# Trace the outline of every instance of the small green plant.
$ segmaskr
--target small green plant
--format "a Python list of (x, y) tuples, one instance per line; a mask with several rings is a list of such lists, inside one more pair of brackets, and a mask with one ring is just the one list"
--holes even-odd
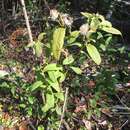
[[(105, 52), (112, 38), (112, 34), (121, 35), (120, 31), (112, 27), (111, 23), (106, 20), (103, 16), (98, 14), (80, 13), (85, 17), (86, 21), (80, 28), (79, 30), (70, 30), (73, 23), (73, 18), (66, 14), (61, 13), (56, 10), (51, 10), (51, 14), (50, 19), (56, 22), (58, 24), (53, 26), (50, 25), (48, 30), (40, 34), (34, 44), (29, 46), (25, 47), (33, 50), (34, 55), (37, 59), (43, 56), (43, 63), (34, 65), (32, 69), (35, 74), (33, 83), (28, 83), (19, 76), (14, 75), (17, 73), (7, 72), (4, 70), (0, 70), (0, 78), (8, 78), (13, 77), (13, 84), (11, 79), (9, 82), (4, 81), (1, 85), (1, 89), (3, 87), (9, 88), (15, 98), (18, 98), (20, 101), (19, 108), (25, 111), (29, 117), (33, 117), (40, 120), (45, 119), (49, 120), (47, 126), (39, 126), (37, 130), (42, 130), (47, 127), (54, 130), (58, 128), (60, 124), (60, 116), (64, 114), (63, 109), (64, 99), (64, 95), (65, 87), (69, 87), (70, 90), (73, 79), (79, 78), (75, 82), (75, 84), (80, 82), (77, 81), (82, 77), (89, 79), (84, 70), (81, 66), (84, 61), (92, 59), (97, 66), (101, 65), (102, 60), (101, 55), (102, 57), (102, 52)], [(100, 116), (100, 109), (97, 104), (99, 97), (98, 92), (94, 98), (89, 100), (90, 109), (87, 111), (87, 115), (90, 120), (91, 115), (94, 114)]]

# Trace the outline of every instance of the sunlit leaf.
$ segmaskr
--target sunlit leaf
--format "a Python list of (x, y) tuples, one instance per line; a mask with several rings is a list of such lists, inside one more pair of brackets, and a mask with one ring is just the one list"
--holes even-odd
[(107, 27), (112, 27), (112, 26), (111, 22), (110, 22), (106, 20), (105, 20), (100, 23), (101, 28), (102, 26)]
[(57, 105), (56, 107), (56, 111), (58, 115), (61, 115), (62, 114), (62, 110), (60, 106)]
[(62, 72), (58, 71), (48, 71), (49, 78), (54, 82), (57, 82), (57, 79), (60, 83), (63, 82), (65, 80), (65, 76)]
[(57, 71), (56, 72), (57, 78), (58, 78), (60, 83), (64, 81), (65, 79), (65, 74), (63, 72)]
[(59, 99), (63, 101), (64, 101), (64, 94), (61, 92), (57, 93), (55, 93), (55, 96)]
[(34, 45), (36, 56), (39, 57), (42, 55), (42, 43), (39, 41), (37, 41)]
[(29, 103), (32, 104), (34, 103), (34, 97), (30, 96), (28, 98)]
[(72, 67), (74, 66), (70, 67), (76, 74), (81, 74), (82, 72), (82, 70), (80, 68), (76, 67)]
[(91, 44), (87, 44), (86, 48), (87, 46), (87, 50), (90, 56), (94, 62), (98, 65), (101, 63), (101, 58), (99, 53), (95, 46)]
[(8, 72), (4, 70), (0, 70), (0, 78), (1, 78), (9, 74)]
[(64, 42), (65, 34), (65, 28), (59, 28), (55, 29), (55, 30), (53, 34), (52, 48), (52, 51), (55, 59), (58, 60), (59, 60), (61, 53)]
[(31, 92), (32, 92), (39, 88), (43, 85), (43, 82), (41, 81), (37, 81), (31, 85), (29, 89)]
[(122, 35), (120, 31), (112, 27), (102, 27), (101, 30), (102, 30), (109, 33), (117, 35)]
[(47, 79), (48, 82), (50, 86), (58, 92), (60, 92), (60, 87), (58, 81), (54, 82), (50, 81), (52, 80)]
[(44, 127), (42, 126), (38, 126), (38, 130), (44, 130)]
[(85, 12), (81, 12), (82, 15), (88, 18), (92, 17), (93, 15), (93, 14)]
[(75, 31), (71, 32), (71, 33), (67, 41), (69, 44), (74, 42), (79, 35), (79, 31)]
[(63, 65), (68, 65), (74, 62), (74, 59), (72, 55), (70, 55), (63, 60)]
[(40, 41), (41, 42), (46, 34), (47, 33), (40, 33), (38, 37), (38, 41)]
[(27, 106), (24, 104), (19, 104), (19, 107), (24, 108)]
[(50, 109), (54, 107), (54, 95), (52, 94), (47, 93), (46, 96), (46, 103), (44, 107), (43, 106), (43, 111), (46, 112)]
[(91, 30), (96, 31), (100, 23), (99, 19), (97, 17), (93, 17), (91, 21), (90, 26)]
[(53, 64), (49, 64), (46, 66), (45, 67), (43, 70), (44, 72), (49, 71), (50, 71), (62, 70), (62, 67), (58, 67), (56, 63), (51, 63)]
[(56, 71), (48, 71), (49, 78), (54, 82), (57, 82), (57, 78)]
[(102, 20), (100, 21), (105, 21), (105, 20), (104, 16), (97, 13), (96, 16), (97, 18), (98, 16), (98, 19)]

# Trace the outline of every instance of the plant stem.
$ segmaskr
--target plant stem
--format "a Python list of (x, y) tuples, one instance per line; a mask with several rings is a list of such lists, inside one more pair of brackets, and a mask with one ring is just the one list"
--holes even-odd
[(64, 115), (66, 108), (67, 103), (68, 91), (70, 89), (66, 88), (65, 93), (65, 98), (63, 106), (63, 109), (61, 117), (59, 126), (58, 130), (60, 130), (61, 125), (63, 121)]

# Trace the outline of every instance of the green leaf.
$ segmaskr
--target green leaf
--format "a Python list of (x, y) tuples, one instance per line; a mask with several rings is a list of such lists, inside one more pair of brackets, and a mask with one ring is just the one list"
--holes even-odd
[(90, 103), (91, 107), (95, 108), (97, 105), (97, 101), (94, 99), (90, 99)]
[(34, 103), (34, 97), (30, 96), (28, 98), (29, 103), (32, 104)]
[(49, 64), (46, 66), (45, 67), (43, 71), (45, 72), (48, 71), (52, 71), (63, 70), (63, 68), (62, 67), (58, 67), (56, 63), (51, 63), (53, 64)]
[(71, 44), (66, 45), (69, 46), (75, 46), (82, 47), (82, 44), (78, 42), (75, 42)]
[(72, 55), (70, 55), (63, 60), (63, 65), (68, 65), (74, 62), (74, 59)]
[(109, 36), (105, 41), (106, 46), (110, 44), (112, 40), (112, 36)]
[(34, 45), (36, 56), (39, 57), (42, 55), (42, 51), (43, 47), (42, 49), (42, 43), (39, 41), (37, 41)]
[(55, 29), (55, 30), (53, 34), (52, 48), (52, 51), (55, 59), (58, 60), (59, 60), (61, 53), (64, 42), (65, 34), (65, 28), (59, 28)]
[(87, 44), (86, 48), (87, 46), (87, 50), (90, 56), (94, 62), (98, 65), (101, 63), (101, 58), (99, 53), (95, 46), (91, 44)]
[(65, 78), (66, 75), (64, 73), (60, 72), (58, 72), (59, 76), (59, 82), (61, 83), (65, 80), (66, 76)]
[(102, 38), (103, 38), (103, 36), (101, 32), (97, 32), (97, 36), (98, 34), (97, 38), (98, 40)]
[(29, 89), (31, 92), (32, 92), (41, 87), (42, 85), (43, 87), (43, 82), (41, 81), (37, 81), (31, 85)]
[(59, 99), (63, 101), (64, 101), (64, 94), (61, 92), (57, 92), (59, 93), (55, 93), (55, 96)]
[(56, 83), (52, 83), (50, 84), (52, 87), (53, 88), (58, 92), (60, 92), (60, 87), (58, 82), (54, 82)]
[(82, 15), (88, 18), (90, 18), (94, 15), (93, 14), (85, 12), (81, 12)]
[(49, 78), (54, 82), (57, 82), (57, 78), (56, 71), (48, 71)]
[(102, 27), (101, 30), (102, 30), (109, 33), (117, 35), (122, 35), (120, 31), (115, 28), (111, 27)]
[(32, 116), (33, 112), (32, 111), (32, 107), (27, 107), (27, 114), (30, 116)]
[(81, 74), (82, 72), (82, 70), (78, 67), (72, 67), (74, 66), (70, 67), (76, 74)]
[(59, 108), (58, 104), (55, 109), (56, 109), (57, 114), (60, 115), (62, 114), (62, 110), (60, 106)]
[(9, 74), (8, 72), (4, 70), (0, 70), (0, 78), (1, 78)]
[(105, 20), (104, 16), (97, 13), (96, 16), (99, 20), (104, 21), (105, 21)]
[(111, 22), (110, 22), (106, 20), (105, 20), (101, 22), (100, 25), (102, 27), (110, 27), (111, 29), (112, 25)]
[(60, 83), (64, 81), (65, 79), (65, 74), (63, 72), (57, 71), (56, 70), (55, 74), (57, 78)]
[(47, 93), (46, 96), (46, 103), (44, 107), (43, 106), (43, 111), (46, 112), (50, 109), (54, 107), (54, 103), (55, 99), (54, 101), (54, 95), (52, 94)]
[(41, 124), (39, 127), (38, 125), (38, 130), (45, 130), (43, 126)]
[(104, 51), (106, 51), (106, 46), (104, 44), (100, 44), (100, 48)]
[(50, 86), (58, 92), (60, 92), (60, 87), (58, 82), (57, 81), (55, 82), (50, 81), (52, 80), (47, 79), (48, 82)]
[(91, 39), (90, 38), (93, 33), (95, 33), (95, 31), (91, 29), (87, 32), (86, 38), (87, 36), (87, 39)]
[(27, 106), (24, 104), (19, 104), (19, 107), (24, 108)]
[(38, 37), (38, 41), (40, 41), (41, 42), (46, 34), (47, 33), (40, 33)]
[(48, 71), (49, 78), (50, 78), (52, 82), (57, 82), (57, 79), (60, 83), (63, 82), (65, 80), (65, 76), (62, 72), (58, 71)]
[(91, 21), (90, 25), (91, 31), (92, 29), (95, 33), (100, 23), (99, 19), (97, 17), (93, 17)]
[(71, 33), (67, 41), (70, 45), (72, 43), (78, 38), (79, 34), (79, 31), (75, 31), (71, 32)]

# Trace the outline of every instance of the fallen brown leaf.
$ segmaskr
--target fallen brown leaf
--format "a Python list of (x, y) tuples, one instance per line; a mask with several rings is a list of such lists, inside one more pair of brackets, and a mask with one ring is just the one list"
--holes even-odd
[(26, 121), (24, 121), (20, 123), (19, 130), (31, 130), (28, 125), (28, 122)]

